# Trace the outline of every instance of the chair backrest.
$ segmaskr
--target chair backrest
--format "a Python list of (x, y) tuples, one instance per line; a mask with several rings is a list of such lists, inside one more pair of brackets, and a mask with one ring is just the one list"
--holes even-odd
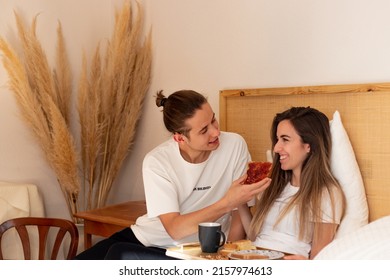
[(70, 239), (68, 252), (65, 257), (69, 260), (74, 258), (77, 252), (79, 237), (78, 229), (72, 221), (56, 218), (32, 217), (23, 217), (7, 220), (0, 225), (0, 260), (3, 260), (2, 245), (2, 238), (4, 233), (11, 228), (15, 228), (20, 238), (22, 244), (25, 260), (31, 260), (31, 242), (28, 228), (35, 227), (38, 229), (39, 243), (38, 259), (42, 260), (46, 258), (46, 252), (48, 248), (48, 238), (50, 229), (57, 230), (57, 234), (55, 236), (54, 243), (51, 247), (50, 259), (53, 260), (57, 259), (58, 253), (61, 245), (68, 246), (67, 242), (64, 242), (66, 234), (69, 233)]

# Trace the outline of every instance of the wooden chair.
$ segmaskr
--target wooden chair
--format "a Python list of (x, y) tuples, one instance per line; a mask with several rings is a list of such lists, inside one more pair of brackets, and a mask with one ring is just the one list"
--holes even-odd
[[(55, 218), (31, 217), (24, 217), (20, 218), (16, 218), (5, 221), (0, 226), (0, 260), (3, 260), (2, 243), (2, 238), (5, 232), (14, 227), (20, 238), (22, 244), (25, 260), (31, 260), (31, 237), (27, 228), (35, 227), (38, 229), (39, 241), (39, 252), (38, 259), (41, 260), (46, 259), (45, 257), (48, 246), (48, 237), (50, 228), (53, 230), (58, 229), (53, 246), (51, 246), (51, 250), (50, 259), (53, 260), (57, 259), (58, 253), (62, 243), (69, 248), (65, 259), (73, 259), (77, 252), (79, 237), (78, 229), (75, 224), (71, 221), (63, 219)], [(67, 232), (70, 234), (70, 240), (69, 245), (63, 242)]]

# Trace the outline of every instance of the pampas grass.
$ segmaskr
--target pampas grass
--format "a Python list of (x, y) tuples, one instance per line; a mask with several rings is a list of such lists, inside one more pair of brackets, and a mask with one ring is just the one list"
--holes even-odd
[(84, 153), (82, 157), (85, 189), (88, 190), (86, 204), (93, 208), (104, 206), (119, 171), (133, 143), (137, 123), (140, 116), (144, 98), (150, 84), (151, 72), (151, 33), (141, 45), (141, 37), (143, 14), (138, 1), (136, 12), (129, 2), (125, 2), (123, 8), (116, 13), (114, 31), (105, 51), (104, 56), (100, 56), (100, 46), (98, 45), (92, 60), (89, 77), (86, 62), (83, 63), (82, 72), (79, 85), (78, 106), (79, 117), (81, 126), (81, 140)]
[(62, 27), (59, 21), (57, 31), (57, 35), (56, 62), (56, 67), (53, 71), (53, 77), (57, 101), (56, 103), (61, 113), (64, 118), (67, 125), (69, 126), (70, 104), (71, 97), (72, 93), (72, 75), (70, 69), (67, 51), (65, 47), (65, 43), (62, 31)]
[[(145, 95), (149, 87), (151, 76), (151, 32), (146, 37), (143, 43), (141, 39), (143, 18), (142, 8), (138, 2), (135, 11), (130, 1), (126, 1), (121, 9), (116, 12), (114, 31), (104, 50), (98, 45), (91, 59), (91, 64), (88, 68), (88, 57), (84, 53), (81, 65), (81, 71), (77, 88), (77, 108), (80, 126), (80, 140), (81, 146), (78, 152), (71, 134), (69, 123), (70, 102), (72, 95), (72, 80), (61, 23), (57, 29), (56, 67), (51, 71), (45, 54), (36, 35), (37, 16), (33, 19), (30, 30), (26, 29), (19, 15), (15, 13), (19, 36), (23, 49), (23, 57), (19, 57), (5, 40), (0, 37), (0, 50), (3, 54), (3, 63), (9, 75), (9, 86), (14, 93), (24, 119), (31, 128), (47, 159), (57, 176), (58, 181), (67, 203), (70, 213), (73, 214), (81, 209), (88, 210), (105, 205), (115, 180), (132, 146)], [(81, 190), (83, 200), (78, 199)]]
[(72, 136), (69, 131), (64, 117), (58, 108), (57, 104), (58, 100), (57, 94), (54, 88), (54, 80), (48, 64), (46, 56), (35, 33), (36, 23), (37, 16), (34, 18), (30, 30), (26, 30), (19, 15), (15, 13), (19, 37), (22, 43), (23, 56), (19, 57), (4, 39), (0, 37), (0, 49), (3, 53), (3, 63), (9, 75), (10, 81), (10, 89), (14, 92), (23, 118), (29, 126), (41, 147), (49, 163), (55, 172), (62, 191), (66, 199), (67, 205), (71, 214), (77, 211), (77, 199), (80, 186), (78, 179), (77, 155)]

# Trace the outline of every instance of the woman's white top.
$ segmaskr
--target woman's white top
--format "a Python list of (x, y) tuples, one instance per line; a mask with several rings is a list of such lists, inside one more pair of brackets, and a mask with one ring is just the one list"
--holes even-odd
[[(293, 186), (289, 183), (287, 184), (280, 197), (273, 204), (266, 218), (260, 233), (257, 236), (254, 244), (259, 247), (271, 249), (288, 253), (302, 255), (308, 257), (311, 250), (313, 226), (315, 224), (311, 223), (309, 236), (303, 240), (299, 240), (299, 220), (297, 211), (297, 207), (292, 208), (276, 226), (274, 226), (282, 210), (291, 199), (295, 195), (300, 188)], [(335, 195), (336, 202), (335, 221), (333, 221), (333, 214), (331, 206), (330, 195), (324, 192), (322, 204), (322, 219), (323, 223), (340, 223), (341, 215), (341, 203), (338, 202), (339, 197)]]
[[(146, 155), (143, 164), (143, 177), (147, 209), (147, 214), (137, 219), (136, 224), (131, 227), (138, 240), (146, 246), (170, 247), (181, 243), (198, 241), (198, 235), (194, 234), (184, 239), (175, 241), (166, 232), (158, 216), (166, 213), (177, 212), (184, 214), (196, 211), (215, 203), (223, 197), (232, 183), (246, 172), (248, 162), (251, 160), (246, 143), (240, 135), (233, 133), (221, 132), (220, 139), (220, 146), (212, 152), (207, 160), (201, 163), (195, 164), (185, 161), (180, 154), (178, 143), (171, 139), (161, 144)], [(222, 229), (227, 235), (230, 225), (231, 213), (227, 213), (217, 221), (222, 224)]]

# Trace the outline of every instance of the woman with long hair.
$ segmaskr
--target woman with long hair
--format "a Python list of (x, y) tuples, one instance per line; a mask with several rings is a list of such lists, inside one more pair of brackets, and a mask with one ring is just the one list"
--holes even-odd
[(330, 166), (331, 140), (329, 121), (325, 114), (313, 108), (307, 107), (293, 107), (288, 110), (277, 114), (274, 118), (271, 129), (272, 148), (274, 152), (270, 186), (261, 194), (255, 206), (253, 217), (247, 206), (243, 205), (239, 207), (240, 214), (243, 224), (248, 236), (256, 246), (281, 251), (289, 254), (286, 259), (313, 259), (319, 251), (332, 241), (342, 218), (345, 207), (345, 199), (341, 187), (332, 174)]

